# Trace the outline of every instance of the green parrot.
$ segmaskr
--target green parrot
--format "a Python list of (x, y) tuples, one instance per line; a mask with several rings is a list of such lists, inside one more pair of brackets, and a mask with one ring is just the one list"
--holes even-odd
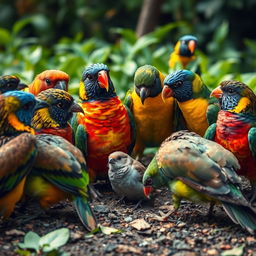
[(172, 198), (175, 209), (179, 209), (181, 198), (199, 203), (204, 202), (208, 202), (221, 204), (228, 215), (234, 223), (239, 224), (249, 232), (253, 234), (256, 229), (256, 212), (253, 208), (250, 203), (243, 195), (241, 191), (241, 178), (235, 173), (240, 167), (238, 161), (232, 153), (216, 143), (205, 139), (195, 133), (186, 131), (182, 131), (175, 133), (164, 141), (157, 153), (145, 171), (143, 178), (144, 192), (147, 197), (150, 194), (153, 187), (158, 188), (166, 185), (172, 193)]

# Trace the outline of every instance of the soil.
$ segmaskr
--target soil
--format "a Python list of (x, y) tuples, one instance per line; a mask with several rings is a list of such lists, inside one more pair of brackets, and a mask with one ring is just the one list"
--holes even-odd
[[(100, 225), (112, 227), (122, 230), (122, 233), (113, 234), (107, 235), (102, 233), (98, 233), (91, 236), (86, 236), (87, 232), (82, 225), (71, 203), (67, 202), (63, 202), (55, 206), (34, 219), (29, 221), (25, 219), (39, 213), (39, 208), (36, 202), (28, 202), (25, 207), (17, 206), (11, 218), (4, 222), (0, 222), (0, 255), (17, 255), (18, 243), (23, 242), (25, 233), (32, 231), (42, 235), (59, 228), (66, 227), (70, 230), (70, 238), (67, 244), (60, 249), (71, 254), (69, 255), (98, 255), (165, 255), (184, 256), (219, 255), (256, 256), (256, 238), (232, 222), (220, 206), (215, 206), (211, 216), (208, 215), (209, 205), (200, 205), (193, 203), (183, 201), (177, 213), (173, 212), (173, 208), (170, 195), (167, 189), (156, 190), (154, 200), (142, 203), (140, 207), (134, 209), (136, 202), (124, 202), (112, 191), (110, 185), (101, 183), (96, 186), (104, 196), (102, 200), (91, 202)], [(243, 246), (243, 250), (239, 249), (235, 250), (230, 254), (229, 250), (240, 247)]]

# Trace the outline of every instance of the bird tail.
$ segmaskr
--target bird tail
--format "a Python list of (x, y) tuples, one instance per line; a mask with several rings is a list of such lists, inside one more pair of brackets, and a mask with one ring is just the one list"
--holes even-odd
[(225, 211), (228, 215), (233, 221), (234, 223), (239, 224), (250, 233), (253, 234), (255, 233), (256, 227), (256, 212), (249, 206), (238, 205), (230, 203), (224, 202), (223, 203), (223, 207)]
[(87, 230), (91, 231), (95, 229), (97, 227), (97, 223), (96, 218), (87, 199), (84, 197), (80, 196), (76, 196), (76, 197), (73, 202), (74, 202), (75, 208), (81, 221)]

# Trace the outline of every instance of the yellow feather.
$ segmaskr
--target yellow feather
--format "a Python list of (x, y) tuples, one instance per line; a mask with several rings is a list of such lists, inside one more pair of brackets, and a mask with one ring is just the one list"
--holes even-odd
[(230, 112), (239, 113), (240, 113), (246, 109), (248, 105), (252, 104), (251, 103), (250, 99), (246, 97), (242, 97), (239, 101), (239, 102), (236, 107), (232, 110), (230, 110)]
[(8, 115), (8, 120), (9, 124), (17, 130), (20, 131), (26, 131), (32, 134), (36, 134), (35, 133), (34, 129), (28, 126), (26, 126), (18, 120), (18, 119), (15, 114), (12, 113)]

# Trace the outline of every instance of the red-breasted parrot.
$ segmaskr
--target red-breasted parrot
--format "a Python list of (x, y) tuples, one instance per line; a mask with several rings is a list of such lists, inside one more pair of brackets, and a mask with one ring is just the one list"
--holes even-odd
[(116, 94), (114, 86), (110, 78), (108, 67), (101, 63), (90, 65), (84, 70), (80, 84), (79, 96), (82, 101), (81, 105), (84, 111), (84, 115), (79, 113), (72, 118), (72, 126), (74, 130), (76, 146), (84, 153), (89, 171), (90, 177), (93, 182), (96, 178), (107, 179), (108, 163), (108, 158), (109, 154), (115, 151), (122, 151), (126, 153), (131, 153), (134, 145), (135, 137), (134, 121), (130, 112), (123, 104)]

